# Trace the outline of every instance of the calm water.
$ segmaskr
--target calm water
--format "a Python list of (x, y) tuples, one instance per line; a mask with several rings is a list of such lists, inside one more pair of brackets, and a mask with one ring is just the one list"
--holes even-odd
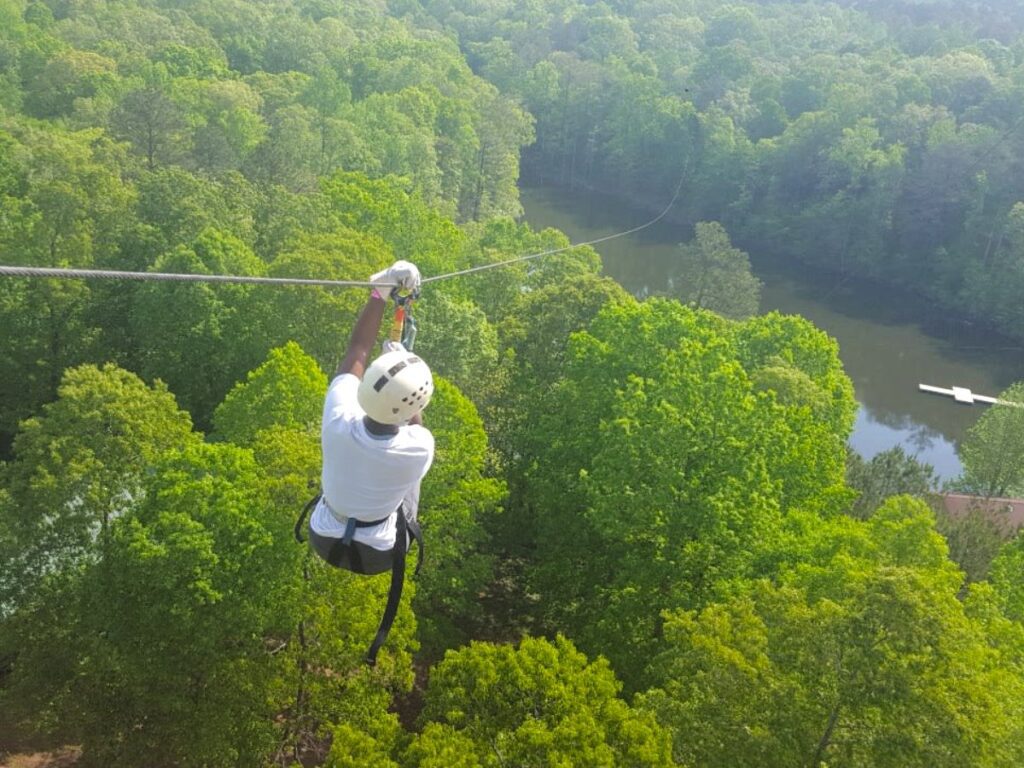
[[(963, 406), (948, 398), (917, 393), (918, 383), (968, 387), (977, 393), (995, 395), (1015, 381), (1024, 379), (1024, 348), (1021, 343), (981, 333), (966, 323), (942, 317), (925, 302), (905, 292), (884, 290), (852, 280), (814, 274), (803, 268), (769, 263), (750, 253), (754, 272), (764, 282), (760, 310), (802, 315), (838, 340), (842, 359), (861, 406), (850, 444), (866, 458), (898, 444), (934, 467), (940, 478), (955, 477), (961, 470), (955, 447), (986, 406)], [(630, 210), (605, 198), (546, 187), (521, 188), (525, 219), (536, 229), (552, 226), (565, 232), (573, 242), (589, 240), (636, 226), (651, 218), (649, 214)], [(677, 243), (691, 239), (691, 232), (680, 226), (661, 222), (642, 232), (597, 245), (606, 272), (633, 293), (667, 291)]]

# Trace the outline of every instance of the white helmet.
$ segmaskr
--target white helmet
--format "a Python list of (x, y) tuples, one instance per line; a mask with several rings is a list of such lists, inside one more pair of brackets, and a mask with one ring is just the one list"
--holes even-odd
[(357, 396), (359, 404), (370, 418), (380, 423), (395, 425), (405, 423), (426, 407), (432, 396), (434, 388), (430, 369), (419, 357), (410, 352), (402, 350), (384, 353), (374, 360), (366, 371), (358, 389)]

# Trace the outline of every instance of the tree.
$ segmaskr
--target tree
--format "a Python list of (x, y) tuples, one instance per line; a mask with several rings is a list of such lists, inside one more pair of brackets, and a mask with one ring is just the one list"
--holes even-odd
[(322, 183), (322, 188), (332, 211), (338, 216), (341, 224), (364, 234), (379, 237), (390, 246), (395, 258), (415, 261), (425, 276), (439, 274), (452, 268), (454, 255), (460, 253), (464, 246), (465, 237), (450, 219), (431, 206), (405, 180), (391, 176), (381, 179), (371, 179), (360, 173), (338, 172)]
[(987, 578), (993, 561), (999, 553), (1006, 541), (1007, 531), (981, 509), (969, 509), (961, 515), (950, 515), (941, 504), (937, 504), (936, 518), (936, 528), (946, 538), (950, 552), (950, 557), (964, 571), (967, 583), (976, 583)]
[(710, 309), (729, 317), (741, 319), (756, 313), (759, 307), (761, 282), (751, 274), (748, 254), (731, 246), (728, 235), (722, 225), (716, 222), (699, 222), (695, 229), (695, 238), (692, 243), (680, 247), (680, 259), (676, 279), (681, 300), (693, 307)]
[(534, 137), (532, 119), (523, 109), (495, 91), (487, 90), (478, 101), (475, 131), (479, 136), (474, 168), (466, 169), (466, 180), (459, 204), (460, 218), (481, 221), (500, 215), (519, 215), (520, 209), (516, 184), (519, 177), (519, 156), (521, 147), (531, 143)]
[(846, 476), (848, 484), (860, 494), (849, 511), (852, 516), (862, 519), (869, 518), (880, 505), (890, 496), (905, 494), (921, 497), (935, 488), (936, 480), (932, 466), (917, 461), (915, 457), (908, 455), (900, 445), (875, 455), (871, 460), (866, 461), (855, 451), (850, 448), (847, 459)]
[(805, 386), (781, 390), (782, 402), (791, 405), (817, 406), (824, 394), (825, 411), (815, 411), (816, 416), (827, 421), (832, 431), (845, 442), (852, 430), (857, 407), (853, 394), (853, 385), (843, 368), (837, 342), (804, 318), (794, 315), (786, 316), (774, 311), (751, 319), (736, 328), (736, 342), (740, 359), (745, 369), (752, 371), (781, 365), (802, 372), (817, 389), (809, 391)]
[(835, 477), (797, 459), (796, 430), (785, 410), (754, 391), (730, 341), (727, 320), (664, 300), (648, 300), (642, 304), (606, 305), (586, 329), (571, 336), (562, 375), (517, 447), (526, 476), (510, 502), (511, 514), (532, 537), (529, 588), (541, 597), (536, 608), (545, 623), (569, 633), (588, 652), (606, 654), (629, 687), (641, 687), (648, 673), (647, 662), (661, 648), (660, 612), (675, 607), (702, 605), (736, 581), (754, 573), (780, 531), (784, 486), (809, 503), (829, 494), (842, 477), (841, 452)]
[(186, 125), (182, 109), (157, 85), (148, 85), (126, 93), (112, 113), (111, 120), (115, 134), (131, 142), (134, 149), (146, 159), (147, 166), (151, 171), (158, 165), (167, 164), (180, 157), (184, 148), (181, 135)]
[[(4, 158), (0, 163), (3, 188), (0, 197), (0, 248), (5, 264), (89, 268), (118, 251), (122, 236), (133, 224), (134, 191), (122, 181), (129, 164), (123, 149), (99, 130), (63, 131), (38, 123), (8, 123), (9, 132), (0, 133)], [(7, 331), (0, 336), (0, 360), (6, 375), (0, 380), (0, 431), (5, 448), (17, 430), (18, 421), (31, 415), (41, 404), (52, 399), (65, 369), (95, 358), (100, 330), (91, 316), (96, 288), (80, 281), (4, 278), (0, 283), (0, 322)]]
[(439, 655), (442, 650), (465, 642), (482, 623), (482, 612), (479, 598), (493, 578), (495, 554), (489, 545), (488, 522), (495, 517), (505, 492), (504, 483), (486, 474), (488, 459), (487, 437), (475, 407), (456, 387), (439, 377), (435, 377), (435, 393), (423, 421), (434, 435), (436, 448), (434, 464), (422, 484), (420, 518), (427, 544), (427, 559), (420, 575), (413, 605), (419, 619), (424, 648), (429, 653)]
[(581, 272), (571, 279), (556, 281), (537, 286), (535, 290), (521, 293), (504, 308), (498, 328), (508, 368), (507, 381), (485, 401), (484, 410), (494, 444), (502, 453), (505, 461), (514, 462), (522, 449), (524, 432), (529, 432), (535, 414), (543, 411), (552, 389), (562, 377), (563, 367), (568, 358), (567, 341), (572, 333), (583, 330), (604, 306), (611, 303), (632, 304), (633, 298), (614, 281), (588, 272)]
[(1024, 533), (1019, 532), (1012, 541), (1005, 543), (992, 564), (990, 572), (990, 579), (1004, 611), (1007, 616), (1024, 625)]
[(83, 612), (76, 625), (82, 641), (78, 651), (83, 662), (69, 720), (81, 730), (85, 750), (92, 762), (139, 764), (152, 759), (162, 764), (221, 765), (258, 762), (275, 744), (273, 714), (285, 704), (287, 693), (273, 685), (275, 635), (286, 631), (297, 608), (288, 601), (286, 574), (293, 562), (274, 542), (286, 529), (286, 517), (267, 503), (252, 456), (239, 448), (223, 445), (200, 445), (155, 463), (144, 502), (138, 512), (118, 525), (108, 559), (85, 575), (82, 587)]
[(138, 216), (141, 221), (155, 228), (162, 238), (158, 254), (193, 242), (207, 229), (215, 229), (234, 236), (249, 246), (255, 241), (253, 215), (256, 199), (252, 186), (237, 174), (227, 174), (216, 180), (193, 174), (178, 167), (165, 167), (141, 174), (136, 186), (138, 194)]
[(61, 52), (48, 61), (44, 69), (34, 79), (28, 92), (26, 107), (37, 117), (50, 118), (67, 115), (73, 110), (76, 101), (104, 95), (114, 88), (117, 79), (115, 62), (105, 56), (89, 51), (69, 49)]
[[(144, 376), (164, 380), (201, 424), (207, 424), (215, 407), (229, 390), (265, 354), (266, 342), (259, 336), (253, 296), (256, 290), (252, 285), (184, 282), (152, 282), (138, 288), (133, 298), (129, 322), (136, 347), (137, 366)], [(209, 229), (202, 232), (189, 247), (181, 246), (159, 258), (152, 271), (195, 274), (260, 275), (265, 266), (242, 241), (226, 232)]]
[(238, 169), (264, 138), (267, 128), (260, 114), (261, 100), (255, 90), (243, 82), (235, 80), (220, 80), (192, 89), (187, 98), (191, 102), (197, 124), (193, 132), (192, 149), (198, 165), (209, 172), (220, 172), (230, 169)]
[(771, 766), (810, 765), (864, 766), (1007, 765), (1019, 758), (1017, 705), (1011, 698), (1021, 685), (1020, 669), (992, 650), (986, 626), (971, 617), (957, 598), (961, 575), (948, 559), (925, 504), (906, 497), (891, 498), (868, 524), (842, 518), (818, 528), (816, 552), (772, 581), (759, 581), (748, 591), (696, 612), (675, 612), (667, 618), (668, 651), (654, 663), (666, 682), (640, 697), (640, 705), (655, 712), (660, 722), (673, 730), (675, 758), (689, 764)]
[(1003, 392), (998, 399), (1008, 404), (991, 406), (968, 432), (967, 436), (959, 450), (959, 454), (964, 467), (964, 473), (959, 482), (960, 486), (967, 491), (988, 497), (1002, 497), (1014, 494), (1024, 494), (1024, 396), (1024, 381), (1013, 385)]
[(449, 296), (439, 288), (430, 291), (413, 309), (421, 332), (417, 335), (415, 351), (427, 361), (433, 371), (447, 378), (475, 402), (479, 403), (481, 395), (492, 387), (498, 365), (498, 338), (496, 329), (488, 320), (483, 310), (470, 300)]
[(590, 247), (568, 248), (570, 241), (564, 234), (552, 228), (536, 233), (526, 224), (519, 224), (507, 216), (490, 220), (480, 228), (473, 228), (473, 242), (464, 244), (457, 267), (475, 267), (547, 251), (563, 251), (540, 259), (521, 261), (490, 271), (485, 279), (472, 275), (455, 279), (452, 284), (455, 289), (463, 291), (483, 309), (491, 322), (499, 325), (512, 313), (523, 293), (541, 289), (561, 281), (581, 280), (600, 272), (600, 256)]
[(254, 442), (258, 433), (271, 427), (280, 427), (303, 430), (319, 426), (327, 384), (325, 376), (314, 359), (304, 353), (299, 345), (292, 341), (283, 346), (271, 350), (266, 361), (248, 374), (245, 382), (238, 382), (213, 413), (214, 434), (238, 445), (249, 446)]
[[(342, 356), (353, 325), (366, 299), (365, 292), (351, 289), (340, 290), (306, 286), (283, 286), (254, 295), (255, 306), (251, 315), (263, 339), (271, 346), (280, 346), (292, 340), (317, 361), (321, 369), (333, 374)], [(270, 276), (348, 280), (363, 279), (393, 263), (394, 257), (381, 238), (341, 226), (327, 233), (301, 236), (274, 259), (267, 271)]]
[(260, 433), (261, 449), (275, 448), (272, 460), (263, 455), (275, 478), (269, 484), (249, 451), (229, 444), (194, 444), (133, 464), (145, 478), (127, 510), (113, 521), (102, 557), (42, 583), (35, 600), (0, 625), (0, 649), (16, 662), (0, 698), (5, 716), (83, 745), (85, 765), (236, 765), (302, 758), (334, 722), (369, 733), (385, 715), (392, 691), (408, 689), (415, 628), (407, 596), (375, 670), (367, 669), (362, 658), (378, 623), (388, 586), (388, 577), (361, 577), (329, 567), (291, 540), (292, 516), (305, 489), (288, 478), (311, 457), (271, 428)]
[(146, 468), (162, 452), (194, 442), (189, 416), (179, 410), (173, 398), (161, 382), (149, 388), (135, 375), (109, 364), (102, 368), (86, 365), (68, 370), (61, 379), (57, 400), (44, 406), (40, 415), (24, 421), (14, 444), (14, 460), (2, 468), (4, 494), (0, 498), (2, 510), (3, 572), (0, 606), (7, 610), (40, 599), (34, 590), (48, 575), (64, 571), (74, 572), (86, 564), (98, 561), (109, 544), (113, 522), (132, 508), (142, 496)]
[(734, 329), (738, 358), (749, 373), (754, 387), (774, 400), (790, 430), (791, 439), (768, 459), (771, 474), (783, 482), (783, 509), (802, 507), (828, 514), (847, 503), (850, 493), (843, 482), (847, 440), (852, 430), (856, 407), (852, 384), (842, 367), (836, 342), (803, 318), (772, 313), (752, 318)]
[(466, 648), (448, 653), (432, 672), (421, 717), (425, 727), (406, 752), (403, 765), (441, 766), (441, 756), (456, 753), (456, 765), (506, 765), (671, 766), (667, 736), (651, 719), (634, 711), (617, 696), (621, 687), (604, 659), (592, 663), (567, 640), (559, 636), (555, 641), (526, 638), (517, 647), (473, 642)]
[(966, 306), (984, 307), (999, 328), (1016, 337), (1024, 336), (1024, 312), (1015, 298), (1024, 288), (1024, 203), (1016, 202), (1011, 209), (1003, 222), (993, 223), (985, 242), (983, 256), (978, 267), (966, 272), (962, 294), (962, 301)]
[(5, 278), (0, 284), (0, 320), (6, 330), (0, 338), (0, 364), (5, 372), (0, 381), (0, 444), (6, 451), (17, 432), (19, 423), (33, 414), (39, 406), (53, 398), (64, 370), (86, 360), (99, 334), (96, 328), (86, 321), (85, 308), (89, 305), (92, 294), (89, 287), (79, 282), (51, 280)]

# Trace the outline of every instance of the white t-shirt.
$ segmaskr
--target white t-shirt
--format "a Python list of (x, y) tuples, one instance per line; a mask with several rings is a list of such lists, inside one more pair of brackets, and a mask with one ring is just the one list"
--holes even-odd
[(323, 498), (311, 516), (310, 526), (317, 534), (335, 538), (343, 537), (346, 519), (373, 520), (388, 518), (385, 522), (373, 527), (356, 529), (354, 539), (380, 550), (390, 549), (395, 542), (396, 522), (393, 514), (404, 500), (414, 505), (418, 502), (419, 484), (431, 465), (434, 453), (434, 440), (431, 432), (421, 425), (402, 425), (396, 435), (377, 436), (368, 432), (363, 420), (365, 413), (358, 404), (357, 395), (360, 379), (352, 374), (343, 374), (333, 379), (327, 391), (322, 422), (322, 482)]

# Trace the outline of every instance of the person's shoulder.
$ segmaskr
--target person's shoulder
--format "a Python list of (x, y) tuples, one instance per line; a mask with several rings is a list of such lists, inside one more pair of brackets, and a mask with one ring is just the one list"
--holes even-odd
[(434, 438), (429, 429), (422, 425), (414, 424), (403, 427), (403, 431), (409, 444), (417, 445), (432, 451), (434, 447)]
[(323, 421), (325, 426), (337, 420), (351, 420), (362, 416), (362, 410), (358, 403), (358, 391), (361, 379), (350, 373), (345, 373), (335, 377), (329, 384), (325, 400)]
[(328, 390), (351, 388), (358, 388), (360, 382), (360, 378), (351, 373), (347, 372), (335, 376), (330, 382)]

